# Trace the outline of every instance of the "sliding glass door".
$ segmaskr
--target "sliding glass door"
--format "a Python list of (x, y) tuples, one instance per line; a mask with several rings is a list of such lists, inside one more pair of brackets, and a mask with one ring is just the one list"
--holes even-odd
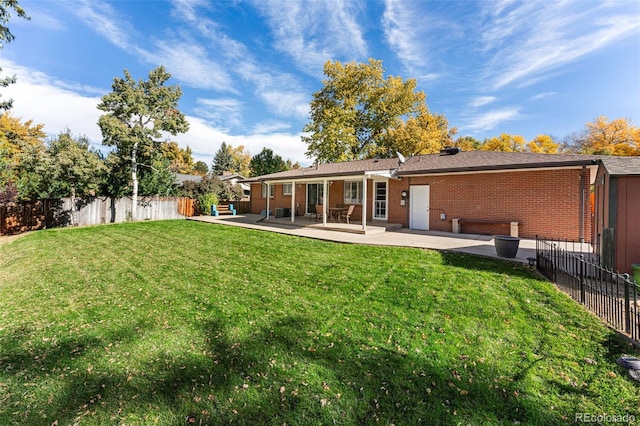
[(323, 194), (323, 184), (307, 184), (307, 194), (306, 213), (315, 213), (315, 211), (312, 212), (310, 209), (310, 205), (322, 204), (324, 199)]

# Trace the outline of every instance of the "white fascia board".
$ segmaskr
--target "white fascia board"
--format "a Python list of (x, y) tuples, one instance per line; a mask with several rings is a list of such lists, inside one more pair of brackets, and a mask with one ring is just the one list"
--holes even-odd
[(397, 178), (394, 173), (394, 170), (378, 170), (376, 171), (366, 171), (355, 174), (326, 176), (321, 176), (313, 177), (315, 176), (288, 178), (282, 178), (271, 180), (266, 179), (262, 182), (270, 184), (293, 183), (313, 183), (326, 181), (332, 181), (341, 180), (346, 181), (359, 180), (363, 177), (371, 178), (374, 177), (393, 178)]

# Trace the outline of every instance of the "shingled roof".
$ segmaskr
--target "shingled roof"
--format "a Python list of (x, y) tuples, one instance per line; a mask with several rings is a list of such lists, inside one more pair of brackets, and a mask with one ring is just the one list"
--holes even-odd
[(398, 177), (413, 175), (486, 171), (499, 170), (527, 169), (557, 167), (571, 167), (589, 165), (594, 165), (600, 157), (588, 155), (526, 153), (519, 152), (462, 151), (454, 154), (433, 154), (410, 157), (402, 164), (397, 158), (383, 159), (371, 159), (355, 161), (321, 164), (247, 179), (243, 182), (271, 181), (291, 179), (307, 179), (343, 176), (361, 176), (369, 172), (388, 172)]
[(401, 167), (398, 171), (398, 176), (407, 175), (482, 171), (539, 168), (577, 166), (596, 164), (597, 156), (565, 154), (547, 154), (516, 152), (472, 151), (465, 152), (463, 151), (456, 154), (434, 154), (411, 157)]
[(611, 176), (636, 175), (640, 176), (640, 156), (636, 157), (602, 157), (599, 161)]
[(396, 169), (399, 164), (399, 160), (395, 158), (385, 159), (371, 159), (334, 163), (318, 164), (303, 168), (289, 170), (272, 174), (265, 175), (247, 179), (243, 182), (270, 180), (275, 180), (309, 178), (318, 178), (340, 176), (362, 175), (366, 172), (389, 171)]

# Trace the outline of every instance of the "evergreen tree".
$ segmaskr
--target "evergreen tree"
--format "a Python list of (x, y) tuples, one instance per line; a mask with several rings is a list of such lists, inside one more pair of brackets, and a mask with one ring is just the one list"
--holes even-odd
[(229, 147), (226, 142), (222, 142), (222, 143), (219, 149), (216, 153), (213, 160), (211, 171), (214, 176), (219, 176), (228, 171), (232, 171), (234, 168), (234, 162)]

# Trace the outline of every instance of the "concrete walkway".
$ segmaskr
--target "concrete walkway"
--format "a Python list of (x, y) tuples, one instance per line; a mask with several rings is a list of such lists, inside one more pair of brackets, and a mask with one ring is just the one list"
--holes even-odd
[(258, 215), (239, 215), (237, 216), (195, 216), (188, 219), (190, 220), (234, 226), (330, 241), (345, 243), (390, 246), (398, 246), (453, 251), (520, 262), (528, 264), (527, 258), (536, 256), (535, 240), (527, 239), (522, 239), (515, 259), (499, 258), (496, 254), (492, 235), (458, 234), (435, 231), (419, 231), (403, 228), (364, 234), (349, 232), (347, 228), (343, 231), (324, 229), (321, 224), (309, 223), (304, 223), (304, 219), (293, 224), (282, 221), (258, 221), (263, 217)]

